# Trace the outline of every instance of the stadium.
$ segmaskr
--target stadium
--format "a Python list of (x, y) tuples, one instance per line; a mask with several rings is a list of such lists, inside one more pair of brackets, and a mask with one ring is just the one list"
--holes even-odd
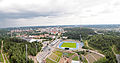
[(59, 45), (60, 50), (61, 49), (68, 50), (75, 50), (79, 49), (79, 43), (78, 43), (74, 41), (62, 41)]

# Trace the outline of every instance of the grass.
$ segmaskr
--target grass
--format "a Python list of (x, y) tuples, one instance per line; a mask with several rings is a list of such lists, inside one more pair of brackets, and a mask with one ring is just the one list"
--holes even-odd
[(75, 54), (73, 53), (68, 53), (68, 57), (72, 56), (73, 55)]
[(59, 57), (57, 61), (58, 62), (59, 62), (61, 58)]
[(113, 48), (113, 52), (116, 54), (120, 54), (120, 50), (119, 52), (114, 44), (112, 47)]
[(76, 57), (72, 58), (72, 60), (78, 61), (78, 59), (79, 61), (78, 56), (74, 56)]
[[(93, 53), (88, 53), (86, 56), (86, 57), (90, 63), (92, 63), (96, 61), (97, 60), (98, 60), (102, 58), (103, 58), (103, 57), (97, 54)], [(96, 57), (96, 60), (95, 59)]]
[(87, 63), (89, 62), (85, 59), (87, 58), (84, 58), (83, 63)]
[(1, 52), (0, 53), (0, 62), (3, 62), (3, 58)]
[(74, 48), (76, 48), (76, 43), (64, 43), (60, 46), (63, 47)]
[(62, 56), (62, 52), (58, 51), (55, 51), (54, 54), (58, 55), (60, 58)]
[(65, 53), (67, 54), (63, 56), (70, 57), (76, 53)]
[(0, 62), (4, 62), (1, 52), (1, 45), (0, 48)]
[(84, 46), (89, 49), (94, 50), (93, 48), (89, 46), (88, 42), (90, 41), (88, 40), (87, 39), (84, 43), (85, 45)]
[(92, 63), (96, 61), (92, 56), (87, 55), (86, 57), (90, 63)]
[(6, 63), (8, 63), (8, 62), (5, 56), (5, 52), (4, 55), (4, 56)]
[(56, 61), (59, 59), (59, 56), (58, 56), (53, 53), (54, 54), (52, 54), (48, 57)]
[(46, 63), (57, 63), (47, 58), (46, 61)]
[(52, 53), (49, 57), (50, 58), (57, 62), (59, 62), (59, 61), (62, 56), (62, 52), (58, 51), (56, 51)]
[(94, 53), (90, 53), (98, 60), (101, 58), (103, 57), (99, 55)]

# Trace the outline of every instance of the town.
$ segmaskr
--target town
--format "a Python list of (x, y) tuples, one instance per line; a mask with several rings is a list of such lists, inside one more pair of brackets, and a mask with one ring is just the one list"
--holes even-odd
[[(24, 48), (24, 52), (26, 52), (27, 53), (22, 53), (25, 55), (26, 59), (23, 59), (28, 62), (31, 61), (27, 59), (32, 59), (30, 60), (34, 62), (33, 63), (67, 63), (93, 63), (97, 61), (102, 60), (107, 61), (106, 55), (102, 53), (97, 49), (94, 49), (94, 48), (91, 41), (94, 40), (92, 37), (97, 36), (105, 36), (109, 34), (110, 35), (114, 33), (114, 36), (116, 32), (118, 35), (118, 31), (115, 32), (112, 28), (111, 30), (106, 29), (102, 30), (101, 28), (94, 28), (76, 27), (43, 27), (45, 28), (38, 27), (34, 28), (30, 27), (27, 28), (12, 28), (7, 30), (9, 31), (3, 32), (3, 37), (5, 33), (5, 37), (6, 36), (8, 35), (10, 38), (6, 40), (5, 41), (4, 38), (1, 40), (1, 45), (2, 55), (1, 57), (4, 57), (4, 62), (12, 63), (9, 61), (13, 59), (7, 59), (10, 58), (9, 56), (4, 50), (9, 51), (9, 49), (5, 47), (9, 47), (11, 46), (6, 46), (5, 43), (7, 44), (7, 41), (13, 42), (17, 44), (21, 44), (22, 46), (25, 45)], [(116, 54), (117, 61), (119, 62), (119, 54), (116, 53), (118, 52), (114, 52), (114, 54)], [(17, 61), (12, 61), (13, 63)], [(29, 43), (30, 44), (32, 45), (30, 47)], [(3, 54), (3, 51), (4, 51), (5, 54)], [(97, 37), (95, 40), (98, 39)], [(24, 44), (22, 45), (23, 42)], [(115, 47), (118, 45), (114, 46)], [(3, 56), (6, 55), (8, 56)], [(79, 29), (79, 33), (78, 31)], [(29, 44), (27, 44), (28, 42)], [(108, 33), (109, 32), (111, 33)]]

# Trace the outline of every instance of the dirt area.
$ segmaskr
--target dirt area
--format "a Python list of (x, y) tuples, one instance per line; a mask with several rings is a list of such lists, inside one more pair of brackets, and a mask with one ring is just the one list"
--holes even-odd
[(103, 57), (99, 55), (94, 53), (89, 53), (86, 55), (85, 56), (89, 63), (92, 63), (100, 59), (101, 58)]
[(29, 55), (28, 58), (33, 60), (35, 62), (33, 63), (37, 63), (37, 60), (35, 56), (33, 56)]

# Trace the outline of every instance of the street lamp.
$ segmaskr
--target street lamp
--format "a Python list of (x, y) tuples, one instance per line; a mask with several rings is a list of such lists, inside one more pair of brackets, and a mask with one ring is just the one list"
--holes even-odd
[(80, 43), (81, 41), (81, 33), (80, 35)]
[(26, 63), (27, 63), (27, 43), (26, 45)]

